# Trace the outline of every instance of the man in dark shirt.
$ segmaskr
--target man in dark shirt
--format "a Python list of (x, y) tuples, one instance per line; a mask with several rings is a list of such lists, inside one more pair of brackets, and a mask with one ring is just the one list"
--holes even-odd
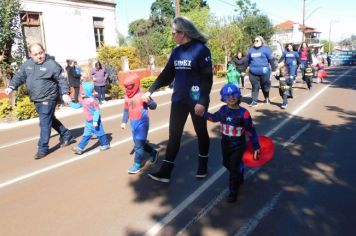
[(26, 83), (27, 89), (29, 93), (31, 101), (35, 103), (36, 110), (39, 116), (40, 126), (40, 138), (38, 142), (38, 150), (35, 156), (35, 159), (39, 159), (46, 156), (49, 152), (49, 147), (48, 145), (52, 127), (60, 134), (60, 141), (61, 147), (69, 145), (69, 144), (73, 137), (68, 129), (64, 127), (62, 123), (55, 117), (54, 112), (61, 94), (63, 101), (70, 102), (69, 89), (68, 85), (65, 79), (62, 67), (54, 60), (54, 58), (46, 54), (42, 44), (36, 43), (29, 46), (29, 51), (31, 58), (26, 61), (12, 79), (9, 85), (5, 90), (6, 95), (11, 94), (13, 90), (17, 89), (21, 84)]

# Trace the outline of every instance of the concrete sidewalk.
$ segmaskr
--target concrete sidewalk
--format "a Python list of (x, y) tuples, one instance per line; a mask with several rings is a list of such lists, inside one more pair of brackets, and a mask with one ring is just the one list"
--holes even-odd
[[(32, 118), (27, 120), (8, 122), (0, 122), (0, 130), (5, 130), (24, 126), (28, 125), (37, 124), (39, 123), (39, 120), (37, 116), (36, 118)], [(60, 108), (56, 110), (55, 114), (57, 118), (61, 118), (75, 115), (79, 114), (83, 112), (82, 109), (74, 109), (68, 106), (60, 106)], [(107, 103), (99, 105), (101, 109), (106, 109), (104, 108), (109, 107), (122, 104), (124, 101), (124, 99), (115, 99), (113, 100), (108, 100)], [(163, 91), (159, 91), (154, 93), (151, 97), (155, 97), (163, 95), (172, 93), (172, 89), (167, 88)]]

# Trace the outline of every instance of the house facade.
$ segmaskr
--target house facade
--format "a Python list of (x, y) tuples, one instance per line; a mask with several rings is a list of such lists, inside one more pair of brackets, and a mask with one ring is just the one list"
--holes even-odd
[[(321, 32), (318, 31), (314, 28), (307, 26), (294, 22), (288, 20), (288, 21), (282, 23), (275, 26), (276, 33), (272, 36), (271, 40), (273, 47), (278, 55), (282, 53), (287, 43), (292, 43), (296, 46), (299, 47), (303, 41), (307, 43), (311, 47), (315, 49), (318, 52), (323, 50), (323, 44), (320, 43), (320, 36)], [(303, 39), (303, 30), (304, 31), (304, 41)]]
[(79, 64), (84, 64), (96, 57), (97, 50), (102, 44), (111, 45), (118, 45), (117, 36), (118, 31), (117, 28), (115, 8), (116, 6), (115, 0), (23, 0), (21, 15), (22, 30), (25, 41), (28, 45), (35, 42), (39, 42), (43, 44), (48, 54), (55, 56), (56, 60), (64, 66), (66, 59), (73, 59), (77, 60)]

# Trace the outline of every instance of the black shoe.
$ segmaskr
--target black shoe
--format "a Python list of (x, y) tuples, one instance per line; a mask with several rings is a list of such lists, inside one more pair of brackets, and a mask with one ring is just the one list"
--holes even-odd
[(148, 174), (149, 177), (154, 180), (165, 183), (169, 183), (170, 181), (171, 173), (175, 163), (164, 160), (162, 163), (162, 166), (161, 166), (159, 171), (157, 172)]
[(70, 145), (72, 140), (73, 140), (73, 136), (71, 135), (70, 135), (66, 138), (61, 139), (60, 146), (60, 147), (64, 147)]
[(38, 152), (36, 153), (34, 158), (37, 160), (42, 158), (48, 155), (47, 154), (47, 153)]
[(237, 192), (229, 192), (229, 195), (228, 195), (226, 200), (228, 201), (226, 202), (233, 203), (237, 201)]
[(199, 159), (197, 172), (196, 174), (196, 178), (201, 179), (205, 178), (207, 175), (207, 170), (208, 156), (200, 156), (199, 154), (198, 159)]

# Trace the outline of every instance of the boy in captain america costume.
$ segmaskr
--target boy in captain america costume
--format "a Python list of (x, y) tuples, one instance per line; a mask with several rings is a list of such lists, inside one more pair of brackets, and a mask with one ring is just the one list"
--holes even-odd
[(258, 157), (260, 146), (257, 134), (253, 126), (251, 117), (249, 111), (239, 105), (241, 101), (241, 92), (234, 84), (226, 84), (220, 91), (222, 101), (226, 103), (216, 112), (212, 114), (206, 111), (203, 116), (206, 120), (213, 122), (221, 122), (221, 128), (220, 130), (222, 135), (221, 142), (221, 146), (223, 158), (223, 164), (229, 172), (229, 194), (227, 200), (229, 202), (236, 202), (239, 188), (239, 185), (243, 183), (243, 176), (244, 170), (242, 161), (242, 157), (246, 147), (246, 142), (245, 135), (247, 134), (252, 142), (254, 150), (254, 159), (258, 161)]
[(154, 164), (157, 160), (158, 155), (158, 151), (154, 149), (149, 145), (147, 143), (147, 138), (149, 127), (148, 107), (152, 110), (156, 109), (157, 104), (152, 100), (148, 103), (144, 102), (142, 99), (142, 93), (140, 90), (140, 80), (136, 74), (129, 73), (127, 78), (125, 78), (124, 83), (126, 94), (124, 104), (124, 109), (122, 122), (121, 126), (122, 130), (126, 128), (126, 124), (130, 119), (130, 123), (134, 144), (134, 148), (135, 156), (133, 165), (128, 169), (128, 174), (135, 174), (139, 172), (143, 166), (144, 152), (149, 153), (151, 157), (150, 162)]
[(97, 98), (93, 96), (94, 86), (94, 82), (82, 82), (82, 99), (80, 99), (79, 103), (70, 102), (69, 105), (73, 108), (77, 109), (82, 108), (86, 117), (86, 121), (82, 138), (78, 146), (71, 148), (76, 154), (81, 155), (85, 147), (88, 143), (93, 135), (94, 133), (98, 137), (100, 144), (100, 150), (103, 151), (109, 149), (110, 145), (105, 133), (101, 120), (99, 102)]

